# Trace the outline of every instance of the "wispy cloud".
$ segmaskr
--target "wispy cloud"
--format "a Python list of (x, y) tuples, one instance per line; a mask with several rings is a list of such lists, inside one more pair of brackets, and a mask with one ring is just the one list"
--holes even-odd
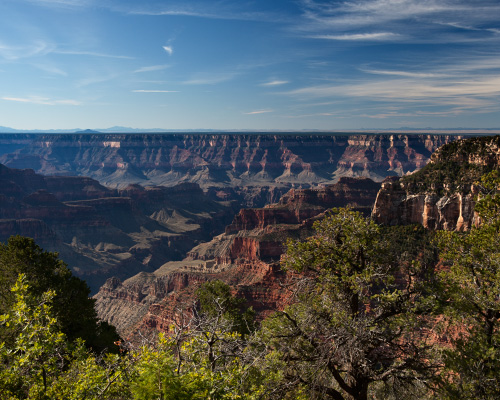
[(50, 106), (59, 105), (68, 105), (77, 106), (82, 104), (80, 101), (68, 99), (58, 100), (54, 100), (47, 97), (35, 96), (31, 96), (27, 97), (2, 97), (2, 100), (9, 101), (34, 104), (43, 105), (52, 105)]
[(447, 1), (437, 0), (349, 0), (341, 2), (332, 2), (326, 3), (307, 0), (303, 2), (306, 12), (306, 16), (312, 21), (331, 26), (335, 25), (340, 26), (346, 25), (367, 26), (375, 23), (379, 24), (394, 21), (398, 21), (418, 18), (424, 22), (426, 17), (432, 18), (437, 22), (441, 21), (439, 17), (446, 17), (446, 20), (465, 21), (469, 20), (472, 24), (479, 19), (483, 21), (486, 20), (495, 21), (496, 17), (492, 15), (485, 15), (485, 11), (492, 11), (499, 10), (500, 4), (490, 1), (481, 1), (472, 3), (466, 0), (451, 0)]
[(83, 51), (71, 49), (63, 49), (59, 48), (54, 44), (44, 40), (35, 40), (30, 43), (22, 45), (14, 45), (3, 43), (5, 42), (0, 41), (0, 57), (10, 61), (13, 61), (27, 58), (40, 57), (51, 54), (82, 56), (119, 59), (133, 59), (135, 58), (130, 56), (88, 51)]
[(141, 10), (143, 11), (138, 10), (128, 12), (131, 14), (141, 15), (160, 16), (182, 16), (195, 17), (215, 19), (228, 19), (228, 17), (223, 15), (207, 12), (198, 12), (186, 9), (177, 9), (175, 10), (171, 9), (169, 10), (161, 10), (155, 11)]
[(271, 86), (269, 87), (284, 85), (289, 83), (289, 81), (281, 80), (274, 80), (260, 84), (260, 86)]
[[(460, 29), (467, 31), (473, 30), (482, 31), (486, 34), (490, 35), (498, 29), (497, 21), (500, 14), (500, 5), (497, 1), (483, 0), (473, 2), (462, 0), (350, 0), (339, 2), (327, 2), (311, 0), (303, 0), (301, 4), (304, 18), (297, 28), (303, 32), (314, 32), (318, 34), (307, 36), (315, 38), (338, 40), (380, 40), (391, 41), (396, 40), (446, 42), (453, 42), (479, 40), (484, 38), (480, 36), (472, 38), (469, 33), (460, 31)], [(375, 35), (369, 31), (384, 25), (388, 32)], [(449, 27), (461, 28), (454, 31), (448, 30)]]
[(138, 89), (136, 90), (132, 90), (132, 92), (137, 93), (177, 93), (180, 91), (164, 90), (150, 90), (142, 89)]
[(252, 3), (240, 2), (212, 1), (198, 1), (194, 0), (184, 1), (169, 1), (168, 3), (160, 1), (148, 1), (98, 0), (15, 0), (18, 1), (23, 1), (40, 6), (55, 8), (64, 8), (68, 9), (86, 7), (100, 7), (108, 9), (112, 11), (132, 15), (157, 16), (173, 16), (223, 20), (264, 21), (276, 22), (283, 21), (289, 21), (292, 19), (286, 17), (285, 13), (276, 11), (270, 11), (267, 6), (265, 11), (258, 11)]
[(421, 119), (421, 118), (436, 117), (446, 118), (464, 115), (478, 114), (487, 113), (492, 111), (491, 107), (487, 107), (482, 108), (470, 109), (470, 107), (454, 106), (450, 107), (448, 110), (428, 111), (422, 109), (418, 109), (415, 111), (391, 111), (389, 106), (384, 106), (387, 111), (381, 112), (375, 112), (371, 113), (367, 112), (366, 108), (357, 110), (355, 109), (327, 112), (308, 114), (295, 114), (286, 116), (286, 118), (293, 119), (309, 118), (328, 117), (334, 117), (337, 119), (363, 118), (381, 120), (388, 119), (396, 119), (400, 120), (407, 117)]
[(401, 76), (405, 77), (420, 78), (434, 78), (444, 76), (443, 74), (434, 73), (416, 72), (407, 71), (387, 70), (378, 70), (366, 69), (360, 68), (360, 70), (366, 73), (378, 75)]
[(49, 43), (44, 41), (37, 40), (32, 43), (28, 45), (20, 46), (14, 46), (10, 45), (0, 42), (0, 57), (10, 61), (14, 61), (19, 59), (42, 56), (53, 52), (55, 47)]
[(241, 73), (235, 72), (222, 72), (220, 73), (212, 73), (214, 74), (207, 73), (203, 73), (195, 74), (192, 78), (187, 80), (182, 83), (192, 85), (211, 85), (229, 81), (233, 79)]
[(419, 117), (462, 115), (470, 113), (500, 112), (500, 60), (498, 56), (471, 51), (460, 56), (443, 57), (423, 65), (413, 65), (404, 70), (401, 64), (394, 69), (386, 68), (357, 68), (367, 74), (349, 82), (343, 81), (318, 85), (309, 85), (286, 93), (307, 103), (312, 102), (316, 105), (318, 99), (330, 101), (342, 100), (354, 104), (364, 103), (364, 108), (370, 105), (382, 104), (387, 107), (395, 104), (404, 105), (405, 109), (429, 107), (433, 110), (413, 112), (409, 115), (397, 112), (385, 110), (371, 114), (362, 111), (356, 115), (368, 118)]
[(448, 63), (442, 70), (446, 71), (446, 73), (472, 74), (483, 75), (485, 74), (500, 73), (500, 55), (495, 54), (493, 55), (483, 55), (478, 57), (473, 55), (465, 57), (462, 55), (451, 58)]
[(243, 114), (248, 115), (255, 115), (259, 114), (268, 113), (274, 112), (275, 111), (270, 109), (267, 109), (263, 110), (257, 110), (249, 112), (246, 112)]
[(93, 0), (24, 0), (29, 3), (34, 4), (38, 6), (42, 6), (54, 8), (69, 8), (82, 7), (87, 6), (93, 3)]
[(380, 32), (378, 33), (373, 33), (353, 34), (331, 35), (322, 35), (310, 36), (311, 38), (320, 39), (344, 41), (373, 41), (392, 40), (403, 37), (402, 35), (394, 33), (388, 32)]
[(76, 82), (76, 87), (84, 87), (92, 85), (106, 82), (114, 79), (118, 76), (115, 74), (110, 74), (112, 75), (100, 76), (93, 76), (82, 79)]
[(68, 55), (86, 56), (95, 57), (109, 58), (122, 59), (135, 59), (135, 57), (128, 56), (103, 53), (87, 51), (64, 50), (63, 50), (55, 50), (57, 51), (52, 51), (57, 54)]
[(444, 117), (456, 116), (461, 115), (466, 113), (470, 113), (470, 110), (465, 109), (456, 107), (448, 111), (441, 111), (437, 112), (421, 111), (421, 110), (414, 112), (395, 112), (397, 111), (383, 113), (371, 114), (361, 114), (358, 116), (364, 118), (377, 119), (401, 118), (403, 117)]
[(52, 65), (38, 64), (36, 64), (35, 67), (43, 71), (53, 75), (65, 76), (69, 75), (64, 71), (59, 68)]
[(453, 104), (467, 104), (473, 107), (484, 105), (484, 100), (497, 100), (500, 96), (500, 77), (494, 76), (489, 76), (465, 81), (452, 81), (428, 80), (424, 82), (408, 79), (401, 79), (383, 80), (351, 84), (311, 86), (289, 92), (289, 94), (314, 98), (339, 97), (361, 97), (377, 101), (392, 101), (419, 102), (448, 105)]
[(285, 19), (282, 14), (255, 11), (239, 7), (241, 4), (235, 3), (230, 5), (226, 4), (222, 6), (216, 2), (208, 3), (203, 2), (195, 6), (184, 5), (180, 6), (161, 7), (154, 9), (137, 8), (126, 11), (127, 13), (137, 15), (162, 16), (170, 16), (189, 17), (209, 19), (226, 20), (263, 21), (270, 21), (277, 22)]
[(170, 67), (170, 65), (157, 65), (153, 66), (148, 66), (142, 67), (132, 72), (137, 73), (141, 73), (157, 71), (164, 70)]
[(174, 54), (173, 53), (173, 47), (171, 46), (163, 46), (163, 49), (170, 55)]

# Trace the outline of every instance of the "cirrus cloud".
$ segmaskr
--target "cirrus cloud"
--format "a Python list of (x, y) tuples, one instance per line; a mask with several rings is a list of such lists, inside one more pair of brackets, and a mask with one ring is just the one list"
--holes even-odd
[(152, 66), (147, 66), (136, 69), (138, 70), (133, 71), (134, 73), (138, 73), (151, 72), (158, 71), (166, 69), (170, 67), (169, 65), (156, 65)]
[(177, 93), (180, 91), (166, 90), (152, 90), (142, 89), (138, 89), (136, 90), (132, 90), (133, 93)]
[(68, 105), (77, 106), (83, 104), (79, 101), (70, 99), (56, 100), (51, 99), (47, 97), (38, 96), (20, 97), (6, 97), (8, 96), (2, 97), (2, 100), (24, 103), (44, 105)]
[(268, 113), (274, 112), (274, 110), (269, 109), (266, 109), (262, 110), (257, 110), (249, 112), (245, 112), (244, 114), (247, 115), (255, 115), (259, 114)]
[(394, 39), (400, 38), (403, 36), (395, 33), (387, 32), (381, 32), (377, 33), (373, 33), (353, 34), (331, 35), (321, 35), (311, 36), (311, 38), (318, 39), (334, 40), (357, 41), (378, 41)]
[[(498, 16), (500, 12), (500, 2), (491, 0), (480, 0), (473, 2), (466, 0), (349, 0), (340, 2), (330, 1), (301, 0), (303, 19), (295, 27), (298, 31), (309, 32), (309, 38), (337, 40), (375, 40), (384, 41), (405, 40), (411, 42), (463, 42), (489, 40), (497, 35), (498, 27)], [(388, 31), (377, 33), (370, 32), (382, 26)], [(477, 35), (471, 38), (471, 31), (476, 31)]]
[(290, 81), (280, 80), (271, 80), (273, 81), (266, 82), (261, 84), (260, 86), (278, 86), (286, 84), (290, 83), (288, 82)]

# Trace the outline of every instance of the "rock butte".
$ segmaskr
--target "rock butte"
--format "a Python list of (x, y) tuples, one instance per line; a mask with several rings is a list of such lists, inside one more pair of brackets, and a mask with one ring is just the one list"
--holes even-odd
[(225, 233), (217, 236), (211, 241), (194, 247), (182, 262), (169, 262), (150, 274), (141, 273), (123, 282), (115, 278), (109, 279), (96, 296), (96, 306), (100, 317), (115, 325), (122, 335), (130, 337), (139, 332), (143, 334), (157, 330), (168, 330), (168, 326), (186, 311), (180, 308), (192, 301), (194, 290), (203, 282), (214, 279), (220, 279), (230, 284), (237, 295), (242, 296), (261, 316), (286, 304), (286, 299), (280, 287), (280, 281), (283, 277), (279, 267), (279, 259), (284, 250), (284, 241), (287, 237), (307, 234), (315, 220), (321, 217), (327, 209), (348, 205), (368, 215), (380, 185), (367, 178), (342, 178), (338, 183), (319, 189), (304, 189), (291, 191), (278, 203), (258, 209), (242, 209), (227, 228)]
[[(418, 223), (429, 229), (465, 231), (481, 223), (479, 217), (474, 211), (475, 199), (482, 194), (481, 186), (477, 184), (481, 173), (500, 169), (500, 136), (474, 138), (474, 142), (468, 141), (460, 141), (447, 148), (456, 147), (452, 153), (445, 148), (439, 149), (432, 155), (429, 166), (445, 163), (452, 163), (463, 168), (468, 165), (474, 166), (466, 178), (455, 181), (451, 179), (438, 184), (433, 182), (425, 187), (420, 189), (421, 182), (412, 182), (408, 179), (390, 178), (383, 182), (372, 212), (372, 218), (378, 223), (388, 225), (402, 225), (412, 223)], [(426, 176), (421, 176), (419, 180), (430, 179)], [(468, 148), (468, 143), (475, 144)]]

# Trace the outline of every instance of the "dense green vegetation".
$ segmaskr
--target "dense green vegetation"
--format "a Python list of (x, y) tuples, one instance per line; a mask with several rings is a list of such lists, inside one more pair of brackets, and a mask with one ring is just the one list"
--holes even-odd
[[(51, 304), (52, 314), (57, 320), (57, 325), (60, 330), (71, 341), (81, 338), (86, 342), (87, 346), (99, 351), (110, 348), (118, 337), (114, 328), (104, 322), (99, 322), (94, 306), (94, 300), (89, 298), (90, 290), (86, 283), (73, 275), (64, 262), (58, 259), (58, 254), (44, 251), (32, 239), (19, 236), (12, 236), (5, 245), (0, 242), (0, 314), (7, 313), (14, 305), (15, 297), (10, 290), (14, 285), (20, 274), (24, 274), (26, 283), (29, 287), (29, 295), (40, 297), (49, 290), (55, 292)], [(15, 336), (16, 332), (0, 327), (0, 341), (9, 341), (11, 336)]]
[[(186, 308), (173, 323), (167, 335), (160, 335), (157, 342), (138, 345), (121, 344), (118, 354), (96, 351), (97, 347), (85, 345), (85, 341), (94, 338), (72, 319), (84, 318), (81, 311), (75, 315), (67, 314), (59, 302), (70, 305), (68, 296), (83, 300), (82, 284), (74, 279), (54, 253), (45, 253), (29, 239), (14, 238), (1, 248), (2, 284), (2, 343), (0, 347), (0, 399), (335, 399), (461, 399), (466, 398), (497, 399), (500, 395), (500, 176), (495, 172), (484, 177), (482, 184), (489, 192), (477, 203), (483, 224), (467, 233), (431, 233), (418, 226), (381, 228), (360, 214), (346, 209), (335, 210), (322, 220), (315, 223), (313, 235), (303, 240), (289, 240), (282, 265), (287, 275), (282, 287), (294, 301), (259, 324), (255, 324), (253, 311), (246, 308), (242, 300), (234, 297), (229, 287), (218, 281), (206, 283), (197, 292), (197, 303)], [(87, 304), (82, 300), (81, 310), (87, 310)], [(64, 293), (69, 287), (78, 294)], [(97, 321), (89, 310), (89, 321)]]
[(444, 376), (443, 386), (450, 398), (458, 398), (496, 399), (500, 397), (500, 211), (500, 175), (498, 170), (483, 176), (482, 184), (488, 191), (487, 195), (483, 196), (476, 207), (483, 221), (483, 225), (467, 234), (448, 232), (440, 232), (441, 255), (449, 267), (440, 274), (438, 297), (445, 319), (442, 329), (450, 339), (451, 347), (443, 350)]

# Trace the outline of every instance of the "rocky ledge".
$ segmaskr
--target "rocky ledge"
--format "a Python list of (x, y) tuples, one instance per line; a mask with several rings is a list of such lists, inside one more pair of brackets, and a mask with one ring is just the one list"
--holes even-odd
[(478, 215), (474, 211), (476, 199), (482, 194), (483, 190), (480, 181), (483, 174), (500, 169), (500, 136), (461, 140), (444, 146), (434, 153), (429, 164), (421, 170), (405, 177), (388, 179), (382, 183), (382, 187), (378, 195), (373, 209), (372, 216), (377, 223), (388, 225), (402, 225), (418, 223), (430, 229), (465, 231), (480, 223)]

